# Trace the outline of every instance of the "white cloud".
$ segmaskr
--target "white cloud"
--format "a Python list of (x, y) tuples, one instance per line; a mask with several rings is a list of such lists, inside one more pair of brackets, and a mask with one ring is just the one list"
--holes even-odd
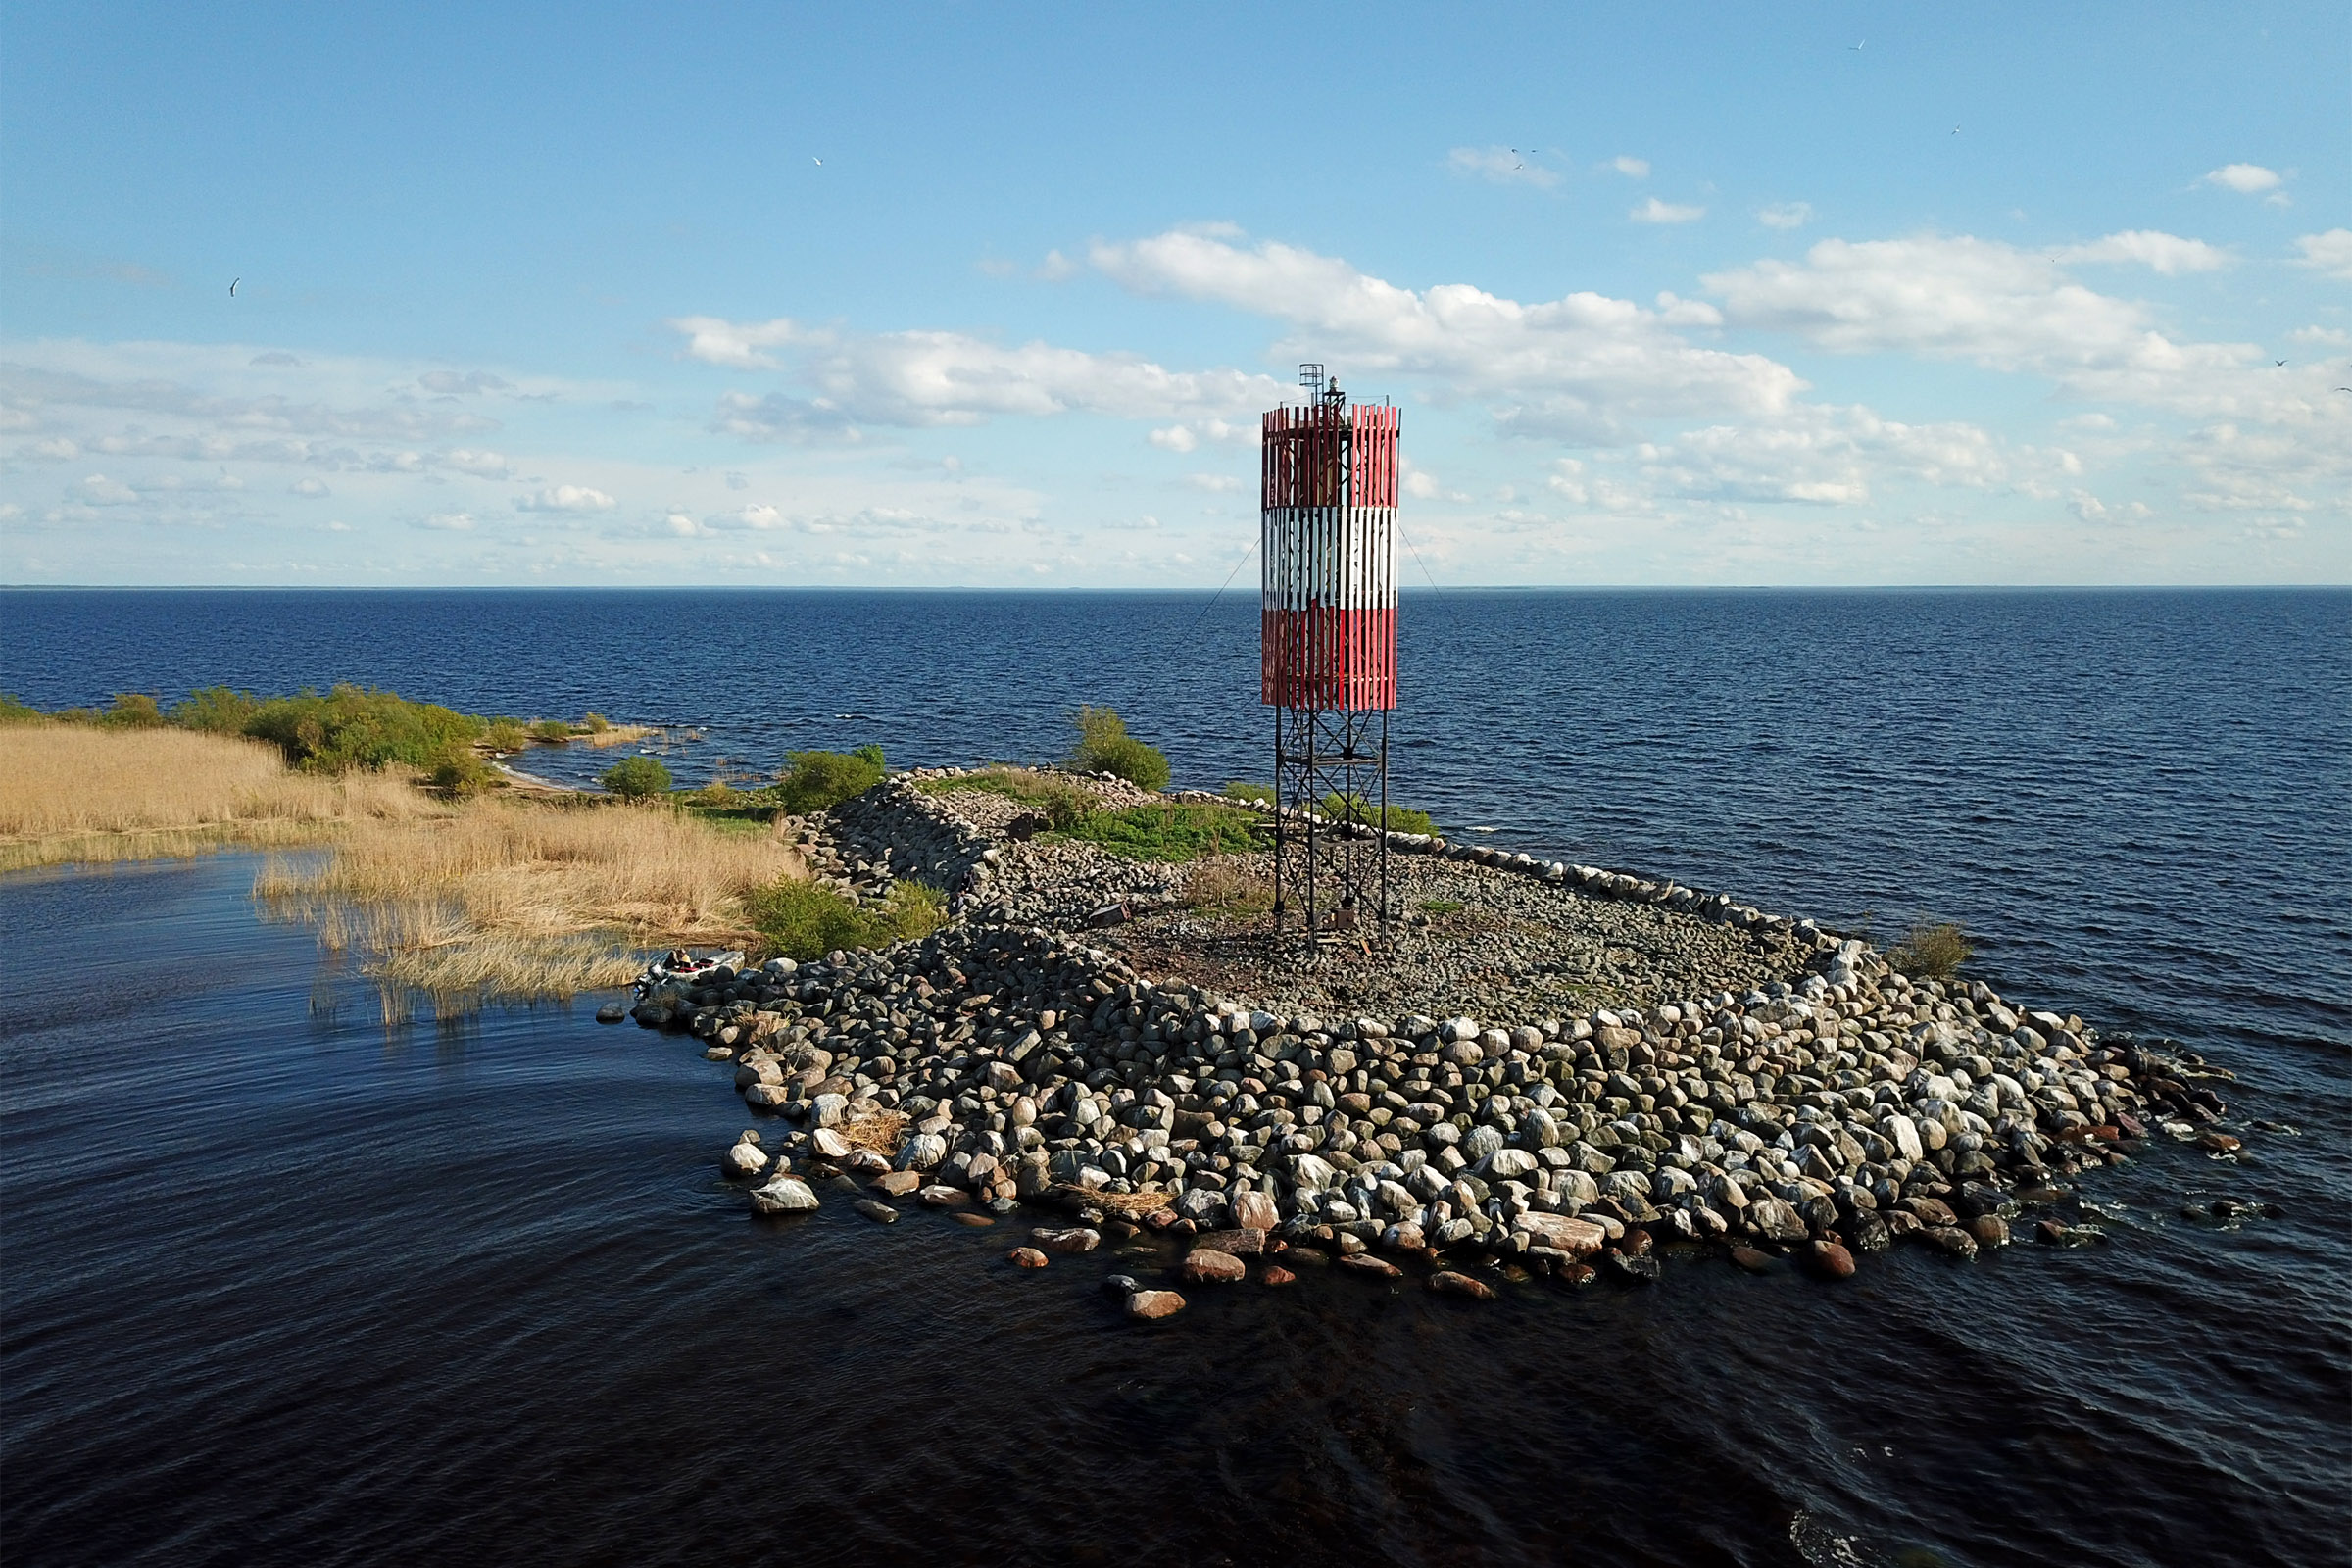
[(1233, 473), (1194, 471), (1184, 475), (1184, 482), (1195, 488), (1217, 494), (1238, 493), (1245, 487), (1242, 476)]
[(2153, 514), (2144, 503), (2135, 502), (2109, 505), (2088, 491), (2078, 489), (2071, 494), (2067, 509), (2079, 519), (2086, 523), (2125, 523), (2145, 520)]
[(688, 317), (669, 319), (668, 326), (687, 336), (686, 356), (713, 365), (739, 368), (774, 368), (778, 363), (763, 351), (800, 340), (802, 330), (788, 318), (764, 322), (734, 322), (711, 317)]
[(1662, 443), (1644, 443), (1633, 450), (1645, 479), (1659, 490), (1690, 499), (1850, 505), (1870, 501), (1873, 479), (1901, 479), (1947, 487), (1988, 489), (2010, 482), (2014, 465), (1987, 430), (1962, 422), (1916, 425), (1883, 419), (1868, 408), (1805, 405), (1774, 418), (1690, 430)]
[(1147, 438), (1151, 444), (1163, 450), (1181, 454), (1193, 452), (1204, 442), (1253, 446), (1259, 443), (1261, 432), (1259, 424), (1253, 421), (1228, 421), (1217, 418), (1208, 418), (1151, 430)]
[(1638, 179), (1647, 177), (1651, 171), (1651, 166), (1647, 161), (1637, 157), (1621, 155), (1613, 159), (1609, 167), (1629, 177)]
[(19, 456), (29, 460), (50, 461), (66, 461), (79, 456), (82, 448), (73, 439), (61, 436), (42, 439), (19, 450)]
[(92, 473), (71, 488), (77, 499), (90, 506), (115, 506), (135, 504), (139, 498), (136, 491), (129, 485), (101, 474)]
[(475, 526), (475, 519), (468, 514), (462, 512), (428, 514), (416, 525), (425, 529), (439, 531), (471, 531)]
[(448, 466), (473, 476), (490, 479), (505, 479), (514, 477), (515, 471), (509, 460), (501, 453), (461, 448), (447, 452), (440, 461)]
[(2091, 291), (2068, 277), (2051, 257), (1988, 240), (1933, 236), (1858, 243), (1830, 238), (1813, 245), (1801, 264), (1768, 260), (1703, 279), (1723, 300), (1732, 325), (1792, 331), (1828, 350), (1843, 353), (1895, 352), (1968, 361), (1995, 369), (2044, 372), (2083, 395), (2219, 410), (2273, 396), (2267, 386), (2231, 374), (2265, 363), (2249, 345), (2177, 343), (2155, 328), (2141, 306)]
[(1484, 179), (1497, 183), (1520, 183), (1542, 188), (1557, 185), (1560, 176), (1554, 172), (1532, 160), (1532, 155), (1501, 147), (1473, 148), (1457, 147), (1448, 152), (1447, 167), (1457, 174)]
[(1700, 206), (1671, 204), (1652, 196), (1629, 212), (1629, 218), (1640, 222), (1662, 224), (1676, 224), (1693, 221), (1703, 218), (1706, 210)]
[(2300, 254), (2299, 265), (2317, 270), (2335, 278), (2352, 280), (2352, 230), (2339, 227), (2321, 233), (2297, 237), (2295, 244)]
[(687, 514), (680, 512), (671, 512), (665, 518), (665, 528), (670, 535), (678, 537), (711, 537), (712, 531)]
[(329, 488), (321, 481), (315, 477), (307, 476), (297, 480), (288, 486), (289, 493), (309, 498), (320, 498), (331, 494)]
[(2270, 169), (2247, 163), (2234, 163), (2214, 170), (2202, 176), (2200, 182), (2225, 188), (2243, 194), (2254, 194), (2272, 190), (2281, 185), (2281, 176)]
[(462, 373), (448, 370), (434, 370), (418, 376), (418, 384), (428, 391), (444, 395), (467, 395), (490, 391), (512, 390), (512, 384), (499, 376), (479, 371)]
[(1625, 418), (1663, 415), (1770, 411), (1787, 406), (1803, 384), (1791, 371), (1765, 357), (1693, 346), (1672, 328), (1696, 313), (1674, 315), (1586, 291), (1531, 306), (1467, 285), (1443, 283), (1418, 292), (1361, 273), (1341, 260), (1271, 241), (1246, 247), (1195, 232), (1176, 230), (1138, 241), (1094, 246), (1093, 265), (1133, 292), (1216, 301), (1283, 321), (1296, 333), (1281, 351), (1340, 364), (1349, 375), (1403, 374), (1431, 377), (1448, 394), (1492, 400), (1504, 427), (1525, 432), (1603, 434)]
[(2230, 265), (2230, 254), (2206, 243), (2152, 230), (2127, 230), (2084, 244), (2058, 248), (2050, 253), (2055, 261), (2073, 264), (2090, 263), (2138, 264), (2164, 275), (2220, 270)]
[(559, 484), (516, 499), (514, 505), (518, 511), (544, 513), (588, 514), (612, 510), (616, 504), (613, 497), (592, 487)]
[[(814, 329), (779, 332), (788, 322), (767, 322), (743, 334), (745, 340), (794, 344), (803, 350), (798, 373), (820, 394), (807, 400), (776, 393), (757, 400), (738, 393), (722, 400), (720, 427), (760, 439), (814, 435), (854, 436), (858, 423), (915, 426), (974, 425), (996, 416), (1046, 416), (1086, 412), (1120, 417), (1160, 417), (1197, 412), (1236, 413), (1273, 403), (1284, 389), (1272, 378), (1237, 370), (1176, 371), (1130, 354), (1095, 354), (1035, 341), (1011, 348), (951, 331), (907, 331), (867, 335)], [(705, 318), (692, 318), (694, 341), (724, 344), (734, 341)]]
[(1790, 230), (1803, 226), (1812, 218), (1813, 210), (1809, 203), (1799, 201), (1767, 205), (1757, 212), (1757, 220), (1766, 226), (1782, 230)]
[(1406, 496), (1417, 499), (1437, 499), (1443, 492), (1436, 476), (1423, 469), (1411, 468), (1401, 474), (1401, 489)]

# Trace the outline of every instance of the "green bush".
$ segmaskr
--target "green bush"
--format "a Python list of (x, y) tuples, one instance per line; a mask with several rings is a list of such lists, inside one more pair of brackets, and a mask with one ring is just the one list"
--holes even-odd
[(172, 721), (184, 728), (221, 735), (245, 735), (264, 705), (251, 694), (222, 686), (196, 689), (171, 710)]
[(602, 713), (590, 711), (584, 715), (583, 727), (589, 734), (603, 734), (612, 728), (610, 721)]
[(866, 745), (854, 752), (797, 751), (786, 754), (790, 766), (780, 779), (777, 793), (787, 813), (807, 816), (862, 793), (881, 781), (886, 767), (883, 751), (878, 745)]
[(169, 722), (156, 698), (146, 694), (117, 693), (111, 706), (100, 721), (110, 728), (156, 728), (165, 726)]
[(558, 745), (566, 744), (573, 735), (572, 727), (566, 722), (559, 719), (544, 719), (535, 722), (529, 726), (529, 738), (540, 743)]
[(1951, 980), (1975, 951), (1962, 927), (1955, 922), (1914, 922), (1903, 941), (1886, 955), (1888, 963), (1899, 972), (1917, 979)]
[[(1326, 817), (1337, 819), (1352, 818), (1376, 826), (1383, 825), (1383, 814), (1380, 808), (1363, 797), (1332, 792), (1324, 795), (1319, 808)], [(1431, 816), (1423, 811), (1391, 804), (1386, 809), (1385, 825), (1389, 831), (1434, 835), (1438, 831)]]
[(397, 763), (427, 770), (439, 765), (455, 743), (470, 744), (485, 733), (487, 721), (435, 705), (408, 702), (395, 694), (341, 683), (322, 696), (311, 691), (263, 703), (245, 728), (247, 733), (280, 746), (290, 763), (316, 771), (335, 771), (354, 766), (376, 767)]
[(1204, 855), (1245, 854), (1264, 847), (1263, 826), (1256, 813), (1229, 806), (1172, 803), (1092, 813), (1057, 835), (1064, 838), (1094, 843), (1129, 858), (1165, 862), (1185, 862)]
[(623, 759), (600, 775), (600, 782), (606, 790), (624, 799), (635, 800), (666, 793), (671, 788), (671, 776), (667, 768), (655, 758), (639, 755)]
[(494, 787), (498, 781), (496, 770), (469, 745), (456, 743), (447, 748), (426, 773), (426, 781), (434, 790), (452, 797), (468, 797), (482, 793)]
[(47, 715), (8, 694), (0, 694), (0, 726), (31, 725), (47, 721)]
[(1276, 800), (1276, 794), (1272, 786), (1238, 780), (1228, 781), (1221, 792), (1226, 798), (1247, 803), (1257, 803), (1272, 806)]
[(1168, 760), (1162, 752), (1129, 735), (1120, 716), (1108, 707), (1082, 706), (1073, 717), (1081, 738), (1066, 761), (1068, 766), (1084, 772), (1106, 772), (1152, 792), (1164, 789), (1171, 775)]
[(936, 931), (944, 916), (945, 900), (937, 890), (918, 882), (899, 880), (881, 905), (858, 906), (831, 886), (798, 878), (782, 880), (755, 893), (747, 903), (751, 920), (781, 956), (801, 960), (814, 959), (835, 949), (879, 948), (896, 941), (918, 939)]
[(488, 721), (484, 737), (484, 742), (494, 750), (504, 753), (519, 752), (529, 743), (529, 733), (519, 721), (511, 718), (495, 717)]

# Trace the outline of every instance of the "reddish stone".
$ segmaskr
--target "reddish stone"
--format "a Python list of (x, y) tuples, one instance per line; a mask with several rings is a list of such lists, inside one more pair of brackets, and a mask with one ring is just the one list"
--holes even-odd
[(1395, 1264), (1366, 1252), (1344, 1256), (1338, 1259), (1338, 1265), (1357, 1272), (1389, 1278), (1400, 1277), (1402, 1271)]
[(1816, 1241), (1809, 1250), (1809, 1256), (1815, 1270), (1826, 1277), (1836, 1279), (1849, 1279), (1855, 1272), (1856, 1265), (1850, 1251), (1837, 1241)]
[(1768, 1272), (1774, 1264), (1771, 1256), (1759, 1250), (1744, 1246), (1736, 1246), (1730, 1249), (1730, 1256), (1736, 1265), (1749, 1272), (1759, 1274)]
[(984, 1227), (993, 1226), (995, 1220), (990, 1216), (969, 1211), (955, 1211), (952, 1216), (956, 1222), (973, 1227)]
[(1179, 1266), (1178, 1272), (1182, 1278), (1195, 1283), (1232, 1283), (1242, 1281), (1247, 1275), (1247, 1267), (1240, 1258), (1225, 1252), (1198, 1249), (1188, 1253)]
[(1013, 1249), (1008, 1254), (1009, 1261), (1019, 1267), (1027, 1269), (1040, 1269), (1048, 1266), (1050, 1260), (1044, 1252), (1030, 1246)]
[(1429, 1288), (1438, 1293), (1457, 1295), (1480, 1300), (1495, 1299), (1495, 1293), (1492, 1287), (1470, 1276), (1454, 1271), (1442, 1271), (1430, 1277)]
[(1139, 1290), (1127, 1296), (1125, 1302), (1125, 1312), (1131, 1318), (1141, 1320), (1154, 1320), (1166, 1318), (1183, 1309), (1186, 1303), (1184, 1298), (1176, 1292), (1153, 1290)]
[(1195, 1250), (1216, 1251), (1239, 1257), (1261, 1254), (1266, 1233), (1253, 1227), (1210, 1232), (1197, 1237), (1194, 1243)]

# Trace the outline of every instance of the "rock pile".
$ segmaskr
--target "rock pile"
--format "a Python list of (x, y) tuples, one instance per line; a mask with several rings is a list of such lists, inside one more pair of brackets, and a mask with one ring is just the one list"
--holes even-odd
[[(2102, 1042), (2080, 1018), (2019, 1009), (1984, 987), (1908, 980), (1862, 943), (1673, 885), (1423, 840), (1423, 858), (1747, 939), (1786, 978), (1637, 1004), (1535, 1017), (1541, 988), (1503, 988), (1494, 1017), (1364, 1013), (1334, 1017), (1149, 976), (1101, 936), (1013, 921), (1047, 880), (1005, 865), (1007, 844), (899, 778), (835, 813), (845, 863), (934, 880), (962, 896), (967, 916), (921, 943), (710, 976), (708, 985), (653, 992), (634, 1010), (640, 1024), (688, 1031), (727, 1062), (753, 1110), (785, 1118), (791, 1131), (735, 1146), (727, 1161), (763, 1212), (796, 1212), (818, 1202), (807, 1179), (862, 1171), (882, 1194), (1009, 1211), (1025, 1200), (1074, 1209), (1079, 1226), (1034, 1234), (1036, 1257), (1123, 1218), (1191, 1241), (1180, 1274), (1204, 1283), (1233, 1277), (1285, 1249), (1394, 1276), (1397, 1256), (1436, 1269), (1436, 1288), (1473, 1298), (1490, 1286), (1464, 1269), (1500, 1266), (1582, 1281), (1599, 1264), (1629, 1283), (1657, 1277), (1652, 1242), (1725, 1242), (1755, 1253), (1793, 1249), (1830, 1278), (1903, 1237), (1963, 1256), (2005, 1242), (2022, 1203), (2053, 1200), (2067, 1174), (2119, 1160), (2160, 1121), (2183, 1136), (2222, 1114), (2195, 1062)], [(1157, 872), (1107, 857), (1129, 880)], [(1088, 846), (1018, 845), (1020, 855)]]

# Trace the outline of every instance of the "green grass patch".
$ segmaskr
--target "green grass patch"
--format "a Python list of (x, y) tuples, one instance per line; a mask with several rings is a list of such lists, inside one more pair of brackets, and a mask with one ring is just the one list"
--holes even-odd
[(1266, 842), (1258, 815), (1240, 808), (1217, 805), (1170, 803), (1093, 812), (1052, 836), (1066, 840), (1095, 843), (1118, 855), (1140, 860), (1180, 863), (1208, 855), (1248, 853), (1261, 849)]
[(836, 949), (880, 948), (897, 941), (918, 939), (934, 932), (945, 918), (945, 896), (924, 883), (904, 880), (894, 883), (888, 898), (879, 905), (858, 905), (834, 888), (812, 881), (787, 878), (758, 892), (747, 903), (752, 924), (771, 943), (776, 954), (799, 960), (815, 959)]
[(1422, 900), (1418, 906), (1422, 912), (1434, 916), (1449, 915), (1460, 912), (1465, 906), (1461, 901), (1439, 898)]
[(0, 693), (0, 726), (31, 725), (47, 722), (49, 717), (38, 710), (23, 703), (10, 695)]
[(1245, 803), (1253, 803), (1271, 806), (1276, 803), (1276, 793), (1273, 786), (1239, 780), (1226, 782), (1221, 792), (1226, 798)]
[(1386, 808), (1385, 816), (1381, 808), (1363, 797), (1332, 792), (1324, 795), (1319, 808), (1325, 816), (1337, 819), (1353, 819), (1378, 827), (1384, 826), (1389, 831), (1434, 835), (1438, 831), (1431, 816), (1424, 811), (1392, 804)]

